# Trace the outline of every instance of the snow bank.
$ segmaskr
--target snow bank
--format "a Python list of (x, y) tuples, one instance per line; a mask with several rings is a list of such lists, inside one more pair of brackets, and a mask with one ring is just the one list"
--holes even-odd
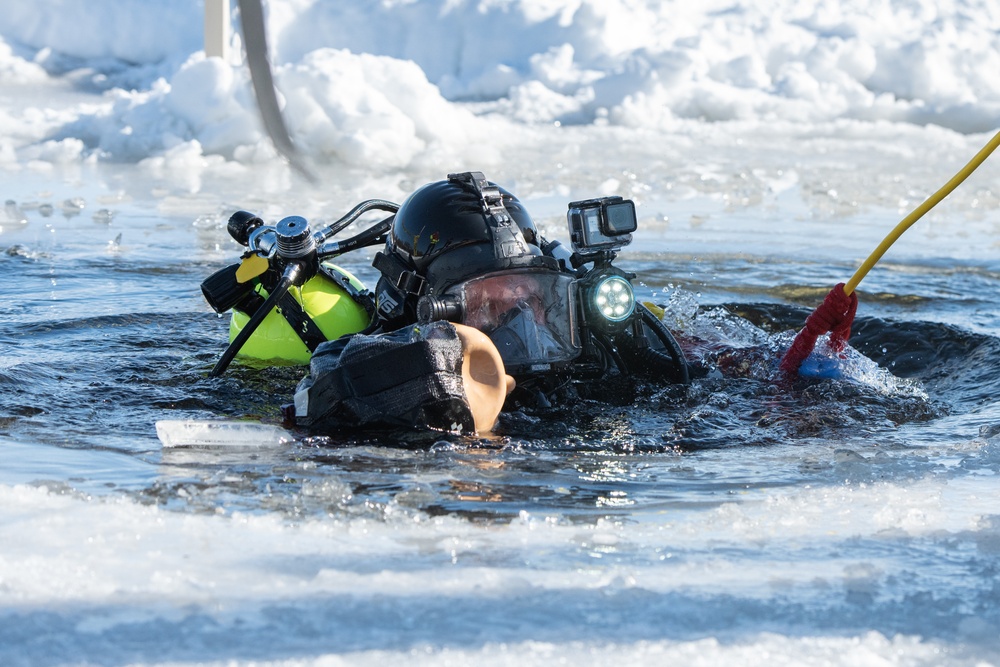
[[(267, 5), (272, 58), (292, 136), (312, 158), (355, 165), (401, 167), (446, 155), (463, 156), (472, 141), (487, 145), (519, 126), (586, 124), (679, 131), (691, 123), (738, 121), (758, 125), (780, 122), (826, 126), (844, 119), (938, 125), (963, 133), (989, 132), (1000, 124), (1000, 6), (983, 0), (801, 1), (664, 3), (647, 0), (428, 0), (416, 2), (329, 3), (312, 0), (271, 0)], [(239, 160), (271, 158), (259, 125), (246, 73), (239, 62), (206, 61), (201, 53), (202, 3), (197, 0), (94, 0), (78, 7), (53, 0), (13, 0), (0, 17), (0, 82), (23, 87), (62, 83), (107, 92), (89, 103), (70, 102), (66, 115), (26, 127), (22, 116), (32, 111), (7, 100), (9, 120), (0, 113), (3, 135), (22, 134), (8, 149), (38, 160), (37, 144), (74, 138), (84, 143), (78, 155), (133, 162), (193, 142), (199, 152)]]

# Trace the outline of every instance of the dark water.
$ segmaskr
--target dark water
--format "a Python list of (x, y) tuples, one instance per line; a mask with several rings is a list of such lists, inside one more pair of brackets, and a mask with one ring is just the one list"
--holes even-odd
[[(199, 216), (153, 213), (136, 204), (120, 204), (113, 216), (88, 204), (82, 211), (55, 197), (32, 202), (20, 195), (26, 222), (5, 225), (0, 250), (6, 297), (0, 305), (0, 431), (6, 481), (55, 480), (90, 493), (122, 493), (184, 511), (209, 511), (220, 505), (299, 514), (366, 511), (398, 498), (428, 512), (504, 519), (522, 510), (548, 510), (585, 517), (674, 503), (696, 503), (744, 484), (739, 474), (701, 479), (685, 474), (685, 460), (716, 450), (733, 450), (727, 461), (752, 460), (757, 449), (795, 449), (797, 459), (830, 449), (891, 452), (941, 444), (942, 427), (971, 439), (993, 423), (992, 404), (999, 385), (996, 303), (1000, 290), (1000, 273), (984, 265), (891, 264), (865, 285), (851, 346), (905, 383), (890, 379), (780, 381), (773, 368), (789, 337), (832, 285), (850, 273), (851, 265), (765, 261), (751, 252), (702, 256), (665, 252), (631, 252), (619, 263), (639, 274), (640, 298), (666, 305), (680, 336), (688, 324), (746, 352), (719, 372), (716, 358), (704, 361), (709, 374), (688, 387), (644, 386), (608, 389), (608, 401), (587, 400), (541, 413), (514, 412), (503, 415), (496, 438), (483, 440), (431, 433), (367, 432), (317, 436), (298, 432), (295, 444), (264, 452), (163, 451), (155, 433), (157, 420), (220, 418), (277, 424), (303, 370), (295, 368), (256, 369), (237, 364), (221, 379), (206, 376), (226, 344), (227, 320), (212, 313), (198, 292), (201, 279), (233, 260), (237, 251), (224, 232), (225, 206)], [(798, 485), (815, 473), (793, 466), (771, 470), (752, 467), (754, 484)], [(369, 256), (360, 253), (341, 262), (365, 281), (374, 282)], [(306, 492), (336, 471), (339, 485), (317, 497)]]

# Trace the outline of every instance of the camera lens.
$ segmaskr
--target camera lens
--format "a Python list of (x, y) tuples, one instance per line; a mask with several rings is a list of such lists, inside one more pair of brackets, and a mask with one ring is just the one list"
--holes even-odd
[(632, 201), (625, 201), (617, 204), (609, 204), (606, 209), (607, 221), (606, 219), (607, 231), (610, 235), (621, 235), (633, 232), (637, 227), (634, 205)]

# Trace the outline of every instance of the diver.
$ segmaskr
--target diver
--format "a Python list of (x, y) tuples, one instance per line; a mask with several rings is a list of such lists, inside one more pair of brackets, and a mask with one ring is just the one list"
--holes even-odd
[[(311, 350), (309, 375), (298, 385), (294, 403), (295, 424), (308, 430), (319, 431), (369, 425), (421, 427), (472, 433), (490, 431), (504, 406), (544, 407), (579, 396), (597, 396), (611, 378), (676, 383), (689, 383), (689, 366), (677, 341), (657, 316), (635, 299), (631, 275), (613, 264), (619, 250), (629, 243), (636, 228), (635, 204), (618, 196), (570, 202), (567, 214), (572, 250), (542, 237), (519, 199), (478, 172), (464, 172), (416, 189), (363, 243), (385, 243), (372, 262), (380, 275), (373, 294), (365, 290), (353, 292), (371, 314), (368, 327), (316, 344)], [(278, 222), (278, 242), (264, 245), (273, 259), (283, 226)], [(285, 317), (294, 310), (286, 297)], [(295, 254), (310, 257), (297, 245)]]

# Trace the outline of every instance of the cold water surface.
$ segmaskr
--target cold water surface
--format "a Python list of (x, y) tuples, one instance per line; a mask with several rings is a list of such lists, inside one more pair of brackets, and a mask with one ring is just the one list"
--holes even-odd
[[(961, 259), (923, 249), (886, 262), (864, 282), (847, 379), (777, 380), (772, 367), (790, 335), (834, 283), (846, 280), (869, 248), (857, 240), (811, 252), (797, 216), (806, 204), (786, 193), (766, 215), (754, 207), (726, 212), (710, 194), (646, 204), (685, 212), (662, 224), (649, 220), (619, 264), (637, 273), (641, 299), (665, 305), (668, 325), (741, 353), (706, 361), (708, 374), (688, 387), (608, 388), (606, 400), (587, 400), (543, 413), (505, 413), (492, 440), (428, 433), (297, 434), (292, 443), (242, 449), (162, 448), (154, 427), (157, 420), (210, 418), (276, 423), (303, 370), (233, 367), (220, 379), (206, 377), (226, 344), (228, 321), (212, 313), (200, 295), (200, 280), (238, 256), (224, 223), (236, 207), (276, 209), (260, 190), (243, 202), (236, 182), (214, 184), (219, 195), (191, 195), (178, 184), (145, 191), (127, 170), (105, 169), (66, 176), (21, 175), (3, 194), (16, 203), (1, 226), (0, 267), (5, 277), (0, 313), (0, 524), (8, 544), (0, 553), (0, 663), (13, 665), (157, 663), (163, 661), (298, 660), (333, 652), (365, 664), (386, 660), (544, 663), (554, 653), (596, 662), (614, 653), (638, 662), (690, 657), (741, 662), (772, 650), (852, 665), (906, 657), (907, 664), (964, 664), (999, 659), (1000, 593), (995, 580), (1000, 561), (998, 353), (1000, 266), (983, 251)], [(311, 217), (333, 220), (362, 198), (383, 195), (335, 189), (326, 200), (289, 197)], [(371, 253), (357, 253), (342, 264), (372, 285)], [(560, 208), (539, 196), (540, 222), (559, 225)], [(867, 213), (883, 231), (895, 224), (894, 211), (873, 207)], [(835, 217), (811, 222), (821, 235), (843, 222)], [(719, 238), (706, 253), (700, 229)]]

